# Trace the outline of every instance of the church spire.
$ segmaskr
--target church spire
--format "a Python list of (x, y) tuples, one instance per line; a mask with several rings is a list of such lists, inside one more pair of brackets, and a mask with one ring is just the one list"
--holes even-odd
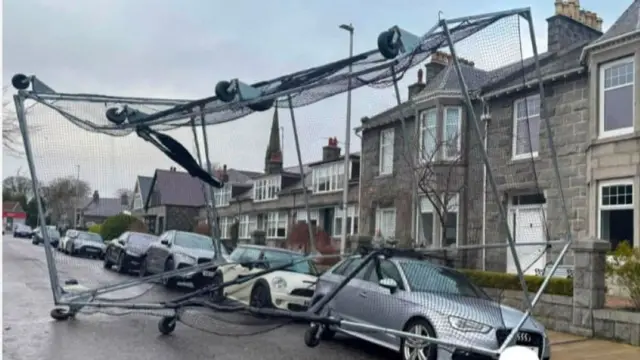
[(282, 169), (282, 151), (280, 141), (280, 128), (279, 121), (278, 112), (276, 107), (274, 107), (274, 112), (270, 134), (269, 141), (266, 152), (265, 161), (265, 172), (271, 174), (280, 173)]

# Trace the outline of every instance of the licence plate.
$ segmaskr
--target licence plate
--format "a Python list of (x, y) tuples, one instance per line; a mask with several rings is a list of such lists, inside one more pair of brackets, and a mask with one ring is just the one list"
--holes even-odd
[(212, 277), (212, 279), (215, 275), (215, 272), (211, 271), (204, 271), (202, 272), (203, 276), (208, 277)]

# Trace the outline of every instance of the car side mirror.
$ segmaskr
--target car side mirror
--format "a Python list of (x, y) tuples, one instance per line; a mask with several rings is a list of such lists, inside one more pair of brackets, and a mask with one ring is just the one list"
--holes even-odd
[(384, 278), (379, 281), (379, 285), (384, 288), (388, 289), (391, 293), (394, 293), (398, 288), (398, 284), (394, 279), (388, 278)]
[(160, 242), (162, 245), (169, 246), (169, 242), (168, 239), (162, 239)]
[(117, 242), (121, 245), (125, 245), (125, 241), (122, 239), (118, 239)]

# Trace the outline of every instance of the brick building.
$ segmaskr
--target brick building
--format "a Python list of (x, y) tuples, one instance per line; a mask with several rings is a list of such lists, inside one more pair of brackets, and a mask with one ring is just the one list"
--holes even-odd
[[(405, 243), (439, 247), (443, 246), (504, 243), (508, 235), (499, 222), (498, 201), (506, 207), (510, 228), (516, 242), (540, 242), (566, 237), (566, 227), (562, 222), (562, 208), (547, 137), (548, 130), (540, 118), (540, 103), (534, 59), (525, 59), (519, 64), (489, 71), (478, 68), (471, 61), (463, 60), (461, 66), (467, 85), (473, 92), (474, 111), (484, 130), (480, 140), (469, 128), (469, 116), (451, 60), (446, 53), (437, 53), (420, 73), (418, 82), (409, 87), (409, 102), (362, 120), (362, 159), (360, 215), (360, 231), (365, 234), (379, 233)], [(596, 14), (580, 9), (579, 1), (555, 1), (555, 14), (548, 19), (548, 50), (538, 55), (545, 92), (545, 104), (555, 143), (572, 234), (577, 237), (596, 236), (616, 242), (626, 239), (640, 245), (640, 208), (637, 194), (640, 184), (640, 120), (636, 106), (640, 101), (639, 83), (640, 39), (638, 0), (603, 34), (601, 30), (602, 21)], [(478, 251), (465, 265), (501, 271), (514, 271), (513, 262), (506, 249)], [(530, 272), (543, 266), (548, 259), (537, 256), (545, 247), (518, 247), (521, 262), (532, 262)], [(498, 199), (486, 186), (485, 168), (481, 158), (481, 147), (485, 147), (489, 157), (491, 171), (499, 189)], [(401, 127), (400, 118), (404, 118), (406, 127)]]

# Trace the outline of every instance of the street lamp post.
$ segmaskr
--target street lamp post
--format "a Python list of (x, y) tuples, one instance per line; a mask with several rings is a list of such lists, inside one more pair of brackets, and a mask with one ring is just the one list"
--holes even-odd
[[(349, 182), (350, 148), (351, 126), (351, 92), (352, 84), (351, 80), (352, 66), (350, 62), (349, 67), (349, 73), (347, 95), (346, 122), (345, 131), (344, 171), (343, 182), (342, 217), (341, 232), (340, 253), (343, 257), (345, 255), (347, 235), (348, 203)], [(354, 28), (352, 24), (343, 24), (338, 27), (349, 33), (349, 58), (353, 57), (353, 48)]]
[(80, 170), (80, 165), (76, 165), (77, 170), (77, 174), (75, 188), (74, 212), (74, 219), (73, 223), (74, 225), (74, 229), (78, 229), (78, 208), (79, 198), (78, 200), (79, 194)]

